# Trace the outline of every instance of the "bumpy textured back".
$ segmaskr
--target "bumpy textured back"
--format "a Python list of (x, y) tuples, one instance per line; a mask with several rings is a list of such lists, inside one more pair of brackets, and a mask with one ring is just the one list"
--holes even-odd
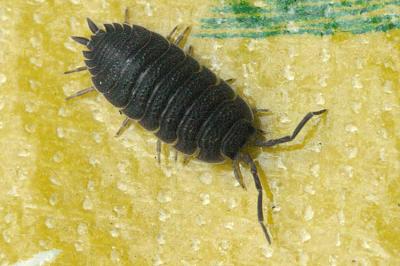
[[(251, 124), (253, 117), (251, 110), (243, 100), (237, 96), (227, 83), (217, 78), (215, 74), (207, 68), (202, 66), (190, 56), (185, 54), (179, 47), (171, 43), (167, 39), (156, 33), (137, 26), (115, 24), (105, 24), (105, 31), (97, 30), (87, 45), (90, 51), (84, 51), (86, 65), (90, 68), (94, 85), (105, 97), (110, 103), (119, 108), (128, 117), (139, 121), (146, 129), (157, 131), (155, 135), (167, 143), (175, 143), (175, 148), (185, 154), (192, 155), (196, 150), (200, 150), (199, 159), (208, 162), (219, 162), (224, 160), (222, 153), (223, 139), (227, 142), (236, 143), (225, 135), (238, 120), (245, 119)], [(224, 154), (231, 158), (241, 149), (245, 142), (231, 148), (230, 154)], [(240, 137), (245, 140), (249, 139), (250, 133)]]

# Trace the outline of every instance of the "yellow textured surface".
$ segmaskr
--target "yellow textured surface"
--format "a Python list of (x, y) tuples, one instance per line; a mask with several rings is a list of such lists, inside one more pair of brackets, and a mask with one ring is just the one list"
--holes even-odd
[(325, 37), (305, 36), (282, 36), (259, 40), (229, 40), (191, 39), (197, 58), (225, 78), (236, 78), (235, 88), (255, 106), (272, 110), (272, 114), (262, 117), (261, 122), (271, 138), (290, 133), (307, 111), (329, 108), (327, 116), (312, 120), (294, 143), (268, 150), (254, 149), (264, 184), (269, 183), (271, 190), (265, 204), (265, 210), (269, 209), (269, 227), (273, 237), (273, 246), (267, 246), (256, 219), (256, 192), (248, 170), (244, 170), (247, 191), (242, 190), (234, 181), (230, 164), (212, 165), (192, 161), (186, 166), (171, 159), (174, 155), (164, 148), (161, 166), (155, 160), (155, 136), (134, 125), (119, 140), (113, 137), (123, 118), (104, 98), (94, 93), (70, 102), (63, 101), (65, 96), (90, 85), (89, 75), (85, 73), (64, 76), (61, 72), (82, 65), (81, 46), (68, 39), (70, 35), (89, 36), (84, 17), (90, 17), (98, 23), (122, 21), (123, 9), (128, 6), (132, 11), (132, 22), (146, 26), (165, 35), (178, 23), (198, 25), (198, 18), (205, 17), (213, 0), (202, 1), (199, 7), (195, 1), (120, 1), (2, 0), (0, 4), (0, 166), (0, 264), (5, 265), (28, 259), (45, 250), (59, 250), (61, 254), (54, 258), (53, 265), (366, 265), (400, 265), (400, 192), (399, 187), (400, 115), (399, 106), (400, 32), (372, 33), (362, 35), (340, 34)]

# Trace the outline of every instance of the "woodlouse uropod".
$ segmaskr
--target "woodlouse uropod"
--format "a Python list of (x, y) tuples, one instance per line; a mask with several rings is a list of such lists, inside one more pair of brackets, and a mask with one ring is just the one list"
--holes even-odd
[(75, 36), (71, 38), (89, 49), (83, 52), (86, 66), (65, 72), (65, 74), (86, 70), (91, 73), (93, 85), (66, 98), (71, 99), (95, 90), (101, 92), (109, 102), (120, 109), (127, 116), (117, 134), (118, 136), (135, 119), (146, 129), (155, 133), (158, 138), (157, 146), (158, 160), (160, 156), (161, 141), (174, 146), (176, 150), (191, 156), (195, 155), (199, 160), (211, 163), (221, 162), (227, 159), (232, 161), (235, 178), (244, 189), (239, 163), (243, 162), (250, 166), (258, 194), (257, 212), (259, 221), (267, 241), (271, 244), (271, 239), (264, 222), (262, 207), (262, 187), (254, 161), (249, 154), (243, 151), (244, 146), (270, 147), (293, 140), (307, 122), (314, 116), (324, 113), (325, 109), (307, 114), (300, 122), (291, 135), (266, 141), (257, 138), (260, 132), (254, 124), (254, 112), (247, 103), (230, 88), (229, 81), (222, 81), (206, 67), (202, 66), (192, 57), (193, 51), (191, 45), (185, 52), (183, 48), (190, 31), (189, 27), (182, 32), (178, 32), (177, 27), (165, 38), (158, 34), (137, 25), (129, 25), (126, 13), (125, 24), (104, 24), (105, 30), (98, 28), (92, 20), (87, 19), (89, 28), (93, 34), (90, 39)]

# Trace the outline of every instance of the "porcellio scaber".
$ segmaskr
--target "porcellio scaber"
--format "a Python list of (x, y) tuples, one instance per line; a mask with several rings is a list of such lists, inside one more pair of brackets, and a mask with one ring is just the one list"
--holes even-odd
[(188, 156), (192, 156), (207, 163), (216, 163), (228, 160), (232, 162), (235, 177), (241, 186), (245, 189), (239, 165), (243, 162), (250, 167), (258, 194), (257, 212), (259, 221), (267, 241), (271, 244), (271, 237), (264, 223), (262, 203), (262, 186), (257, 171), (256, 165), (250, 155), (244, 151), (244, 146), (270, 147), (293, 140), (307, 122), (314, 116), (324, 113), (326, 109), (306, 114), (291, 135), (266, 141), (260, 136), (262, 131), (256, 128), (254, 116), (263, 109), (251, 109), (244, 99), (238, 96), (230, 86), (231, 80), (224, 81), (206, 67), (199, 64), (193, 56), (193, 48), (183, 49), (190, 30), (190, 26), (179, 33), (178, 26), (166, 37), (137, 25), (130, 25), (126, 16), (125, 23), (104, 24), (104, 29), (100, 29), (92, 20), (87, 19), (88, 25), (93, 35), (89, 38), (72, 36), (72, 39), (85, 46), (87, 50), (83, 51), (85, 66), (64, 73), (68, 74), (88, 69), (92, 77), (93, 85), (66, 98), (71, 99), (95, 90), (103, 94), (106, 99), (126, 116), (117, 135), (127, 128), (132, 121), (137, 121), (141, 126), (155, 134), (158, 139), (157, 146), (158, 159), (161, 151), (161, 141), (171, 145), (178, 151)]

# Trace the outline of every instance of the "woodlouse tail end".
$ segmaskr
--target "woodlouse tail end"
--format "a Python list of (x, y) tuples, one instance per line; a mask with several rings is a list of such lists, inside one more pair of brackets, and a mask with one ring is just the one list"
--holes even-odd
[(89, 18), (86, 18), (88, 26), (92, 33), (96, 34), (99, 30), (98, 26)]
[(75, 41), (80, 44), (87, 46), (88, 46), (88, 45), (90, 41), (89, 39), (82, 37), (75, 36), (71, 36), (71, 39)]

